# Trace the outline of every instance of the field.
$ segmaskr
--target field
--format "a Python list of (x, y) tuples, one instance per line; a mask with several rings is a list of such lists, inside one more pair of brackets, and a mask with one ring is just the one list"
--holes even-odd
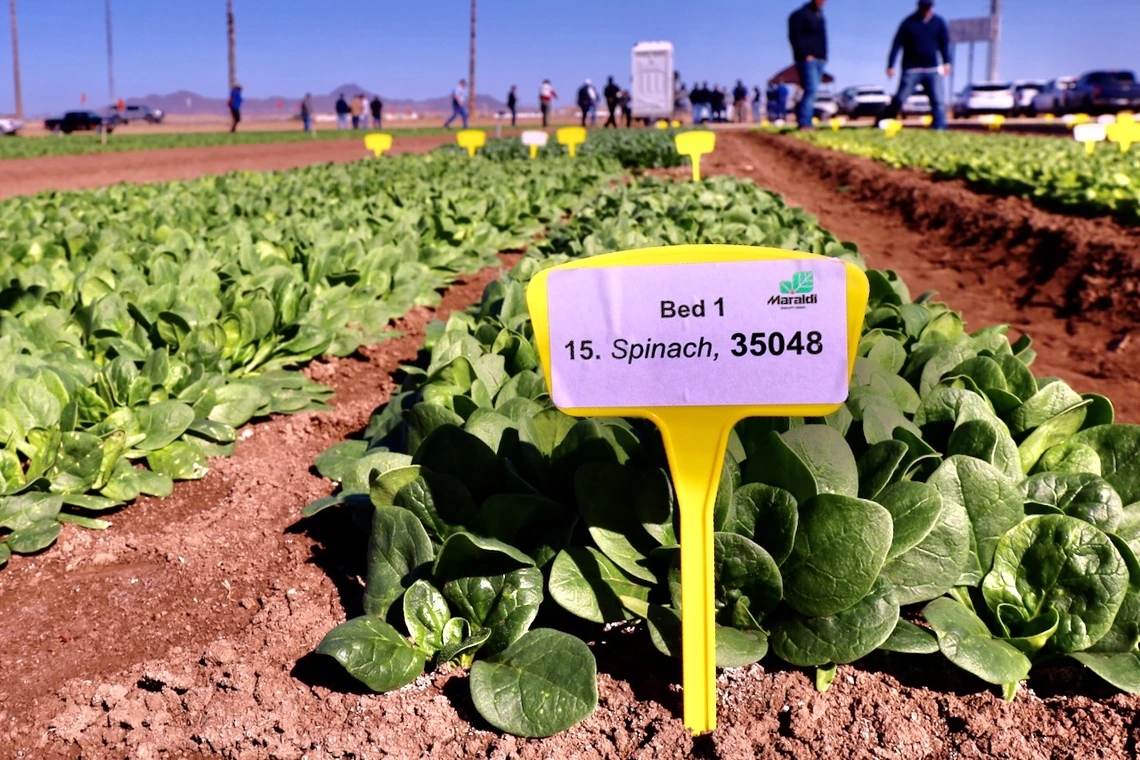
[[(0, 301), (0, 427), (8, 441), (0, 457), (0, 615), (8, 624), (0, 649), (0, 756), (425, 757), (1133, 757), (1139, 736), (1137, 648), (1140, 368), (1135, 358), (1140, 238), (1127, 198), (1067, 192), (1048, 178), (1068, 171), (1095, 188), (1107, 169), (1081, 174), (1078, 156), (1018, 161), (1045, 139), (955, 135), (949, 148), (920, 133), (884, 147), (868, 129), (812, 139), (725, 129), (697, 187), (661, 132), (593, 133), (580, 159), (548, 154), (530, 162), (512, 142), (494, 143), (474, 162), (452, 150), (367, 160), (353, 141), (159, 149), (110, 155), (11, 158), (0, 167), (26, 179), (0, 206), (0, 260), (8, 277)], [(695, 740), (680, 723), (674, 506), (659, 435), (643, 421), (570, 419), (552, 407), (537, 364), (522, 286), (548, 264), (616, 250), (690, 242), (762, 245), (833, 255), (865, 265), (873, 287), (850, 399), (833, 417), (742, 422), (732, 438), (718, 502), (719, 729)], [(538, 713), (501, 707), (547, 685), (557, 683), (558, 709)], [(812, 591), (817, 569), (849, 581), (822, 601)], [(1103, 155), (1106, 167), (1140, 184), (1131, 159)], [(412, 154), (441, 146), (445, 135), (404, 138)]]

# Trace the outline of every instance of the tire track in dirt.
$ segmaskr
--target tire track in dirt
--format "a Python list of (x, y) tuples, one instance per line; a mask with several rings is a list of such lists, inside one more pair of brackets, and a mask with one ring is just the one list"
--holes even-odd
[(1140, 308), (1140, 232), (1106, 219), (1084, 219), (1046, 212), (1021, 199), (977, 194), (960, 182), (939, 181), (917, 171), (890, 169), (872, 161), (812, 146), (790, 137), (757, 133), (719, 132), (717, 152), (706, 158), (709, 175), (724, 174), (750, 178), (819, 218), (821, 224), (842, 239), (855, 242), (871, 266), (897, 271), (915, 294), (934, 289), (952, 307), (962, 312), (972, 329), (1003, 323), (1032, 336), (1039, 357), (1033, 366), (1036, 374), (1062, 377), (1080, 391), (1107, 394), (1116, 405), (1119, 421), (1140, 423), (1140, 335), (1135, 335)]

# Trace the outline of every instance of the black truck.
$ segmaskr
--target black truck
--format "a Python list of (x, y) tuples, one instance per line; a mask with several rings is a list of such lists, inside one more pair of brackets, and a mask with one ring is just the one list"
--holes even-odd
[(44, 125), (45, 129), (51, 132), (62, 132), (66, 134), (76, 131), (97, 131), (105, 129), (109, 132), (113, 131), (116, 120), (102, 116), (92, 111), (68, 111), (60, 118), (45, 119)]
[(1124, 70), (1100, 70), (1087, 73), (1078, 79), (1072, 88), (1064, 93), (1065, 110), (1071, 113), (1082, 112), (1091, 114), (1100, 113), (1112, 113), (1140, 108), (1140, 86), (1133, 72)]

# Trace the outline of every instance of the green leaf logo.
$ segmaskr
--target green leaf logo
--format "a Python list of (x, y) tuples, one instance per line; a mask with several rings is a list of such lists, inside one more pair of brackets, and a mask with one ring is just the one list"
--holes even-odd
[(798, 272), (792, 275), (791, 281), (781, 281), (780, 286), (780, 292), (783, 294), (803, 294), (812, 293), (814, 286), (813, 272)]

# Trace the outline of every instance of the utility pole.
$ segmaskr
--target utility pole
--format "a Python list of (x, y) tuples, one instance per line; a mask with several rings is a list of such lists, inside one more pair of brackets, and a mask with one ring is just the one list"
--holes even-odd
[(473, 119), (476, 113), (476, 94), (475, 71), (476, 49), (476, 0), (471, 0), (470, 33), (470, 47), (469, 70), (468, 84), (469, 88), (469, 116)]
[(991, 0), (991, 12), (990, 43), (988, 74), (988, 80), (992, 82), (998, 81), (999, 63), (999, 47), (1001, 19), (1001, 0)]
[(15, 106), (16, 111), (15, 115), (17, 119), (23, 119), (24, 115), (23, 109), (22, 94), (19, 60), (17, 20), (16, 7), (16, 0), (10, 0), (10, 16), (12, 39), (14, 84)]
[(105, 13), (106, 33), (108, 72), (109, 101), (113, 108), (116, 102), (113, 67), (112, 19), (111, 14), (111, 0), (105, 0)]
[(237, 83), (235, 53), (235, 28), (233, 6), (233, 0), (227, 0), (228, 53), (228, 65), (229, 87), (232, 90)]

